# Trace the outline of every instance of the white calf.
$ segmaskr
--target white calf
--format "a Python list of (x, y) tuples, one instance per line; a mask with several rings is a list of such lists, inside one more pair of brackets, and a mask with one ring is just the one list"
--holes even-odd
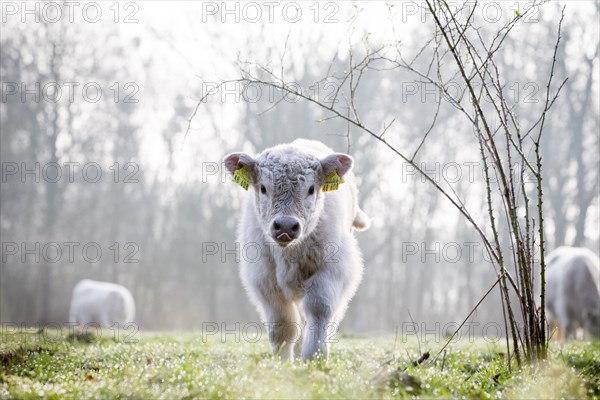
[(290, 144), (276, 146), (264, 151), (255, 158), (245, 153), (232, 153), (225, 157), (225, 166), (234, 176), (234, 180), (246, 189), (250, 188), (240, 225), (239, 237), (242, 247), (259, 249), (259, 257), (246, 257), (241, 264), (240, 275), (248, 294), (268, 328), (273, 352), (285, 360), (301, 354), (303, 359), (311, 359), (320, 353), (327, 358), (329, 347), (330, 335), (344, 315), (349, 301), (354, 294), (362, 277), (363, 261), (353, 230), (366, 230), (370, 221), (357, 203), (357, 190), (352, 172), (353, 160), (350, 156), (334, 151), (317, 141), (297, 140)]
[(594, 337), (600, 338), (600, 265), (598, 256), (588, 249), (569, 247), (560, 247), (548, 255), (546, 278), (546, 308), (550, 324), (559, 328), (557, 338), (562, 338), (563, 329), (565, 338), (573, 337), (578, 327), (582, 328)]
[(120, 327), (129, 322), (133, 322), (135, 315), (135, 304), (132, 296), (129, 290), (123, 286), (114, 283), (102, 282), (85, 279), (77, 284), (73, 290), (70, 311), (70, 321), (83, 325), (91, 323), (99, 324), (101, 327), (106, 328), (116, 323)]

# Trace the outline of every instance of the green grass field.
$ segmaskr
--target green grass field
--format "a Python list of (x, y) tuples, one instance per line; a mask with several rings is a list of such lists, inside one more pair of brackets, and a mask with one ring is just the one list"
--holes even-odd
[[(63, 338), (47, 333), (5, 333), (1, 336), (0, 353), (0, 398), (117, 398), (258, 398), (281, 399), (314, 398), (390, 398), (394, 397), (453, 398), (600, 398), (600, 342), (571, 342), (563, 345), (553, 344), (549, 360), (542, 364), (511, 371), (507, 370), (503, 342), (487, 343), (481, 339), (462, 341), (451, 345), (445, 355), (433, 360), (443, 343), (403, 343), (392, 335), (382, 336), (339, 335), (338, 342), (333, 344), (329, 362), (294, 363), (280, 364), (272, 359), (266, 338), (255, 343), (237, 342), (231, 335), (225, 343), (217, 335), (204, 342), (200, 334), (184, 333), (137, 333), (137, 343), (128, 343), (108, 337), (91, 337), (89, 341)], [(432, 357), (415, 367), (413, 362), (428, 350)]]

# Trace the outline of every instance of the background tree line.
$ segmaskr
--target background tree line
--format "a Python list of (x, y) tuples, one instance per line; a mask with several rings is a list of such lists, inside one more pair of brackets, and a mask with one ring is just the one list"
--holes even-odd
[[(130, 287), (138, 307), (138, 321), (142, 329), (193, 329), (208, 321), (232, 323), (258, 320), (240, 284), (234, 255), (206, 252), (213, 243), (225, 250), (234, 248), (236, 221), (245, 192), (211, 170), (229, 150), (255, 151), (300, 137), (314, 138), (355, 157), (362, 207), (374, 219), (372, 229), (358, 235), (366, 264), (363, 282), (350, 308), (343, 327), (357, 331), (393, 330), (411, 318), (432, 328), (437, 323), (460, 322), (496, 276), (477, 237), (440, 195), (385, 149), (339, 121), (326, 121), (322, 112), (304, 101), (284, 100), (275, 107), (266, 92), (252, 103), (223, 92), (202, 105), (184, 142), (189, 118), (208, 83), (236, 75), (237, 60), (270, 60), (275, 65), (294, 66), (280, 72), (306, 90), (318, 91), (319, 96), (331, 96), (331, 86), (314, 84), (329, 68), (342, 70), (348, 61), (343, 50), (332, 61), (330, 55), (347, 44), (396, 38), (415, 53), (422, 44), (412, 38), (425, 37), (427, 26), (418, 21), (404, 25), (398, 7), (366, 6), (350, 33), (345, 28), (356, 9), (341, 3), (336, 26), (310, 21), (304, 24), (270, 23), (223, 24), (217, 16), (207, 23), (197, 23), (200, 11), (192, 5), (174, 7), (168, 19), (142, 2), (140, 22), (134, 25), (7, 21), (3, 23), (1, 72), (3, 96), (0, 106), (2, 179), (0, 231), (3, 245), (0, 288), (0, 318), (2, 322), (59, 323), (67, 320), (70, 293), (77, 280), (88, 278), (118, 282)], [(545, 204), (549, 250), (564, 244), (588, 247), (599, 252), (598, 26), (598, 5), (592, 2), (567, 8), (557, 74), (570, 78), (550, 115), (543, 143)], [(369, 121), (383, 125), (396, 118), (386, 135), (396, 146), (415, 151), (436, 110), (438, 93), (406, 74), (406, 79), (381, 71), (365, 75), (356, 99)], [(525, 122), (541, 105), (548, 56), (552, 51), (556, 5), (542, 7), (537, 22), (527, 26), (530, 32), (512, 36), (504, 43), (506, 57), (496, 61), (509, 79), (519, 115)], [(451, 107), (441, 107), (427, 146), (418, 153), (426, 168), (437, 172), (440, 181), (469, 196), (464, 200), (485, 219), (487, 207), (483, 190), (481, 166), (473, 163), (477, 149), (454, 133), (467, 128)], [(88, 263), (77, 249), (73, 263), (63, 254), (56, 262), (6, 252), (8, 244), (33, 246), (69, 242), (98, 244), (103, 251), (100, 261)], [(78, 163), (74, 181), (34, 179), (34, 175), (6, 174), (11, 166), (34, 168), (37, 162), (40, 169), (53, 164)], [(474, 317), (478, 322), (501, 321), (500, 298), (492, 295)], [(38, 102), (33, 94), (22, 95), (22, 83), (31, 88), (57, 82), (64, 90), (59, 101), (52, 102), (52, 84)], [(102, 98), (95, 102), (84, 98), (80, 88), (92, 81), (102, 89)], [(104, 174), (97, 183), (82, 175), (84, 166), (97, 163)], [(73, 102), (65, 96), (65, 82), (77, 82)], [(20, 92), (8, 95), (14, 82)], [(386, 21), (375, 27), (369, 18)]]

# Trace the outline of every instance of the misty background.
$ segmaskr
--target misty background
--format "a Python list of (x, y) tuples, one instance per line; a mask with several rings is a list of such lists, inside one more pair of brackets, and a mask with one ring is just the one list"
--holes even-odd
[[(416, 12), (405, 2), (302, 3), (300, 17), (283, 2), (270, 12), (262, 3), (227, 3), (228, 13), (219, 2), (146, 2), (96, 3), (101, 13), (84, 1), (68, 15), (64, 3), (32, 3), (3, 2), (0, 68), (3, 92), (0, 107), (2, 179), (0, 196), (2, 257), (0, 276), (0, 322), (32, 325), (67, 322), (72, 287), (83, 278), (117, 282), (129, 288), (135, 298), (139, 328), (151, 330), (200, 329), (203, 322), (232, 323), (259, 320), (241, 285), (236, 260), (236, 226), (245, 192), (223, 173), (220, 162), (231, 150), (257, 153), (270, 146), (302, 137), (319, 140), (354, 157), (361, 207), (373, 220), (370, 230), (357, 234), (365, 261), (364, 278), (341, 327), (358, 332), (390, 331), (412, 319), (433, 329), (435, 323), (461, 322), (497, 277), (475, 232), (442, 197), (408, 166), (366, 134), (345, 126), (314, 106), (297, 99), (281, 100), (281, 93), (232, 83), (206, 99), (188, 126), (188, 121), (201, 97), (222, 80), (239, 78), (238, 62), (252, 61), (270, 67), (321, 100), (331, 95), (332, 86), (314, 84), (332, 70), (344, 70), (348, 64), (348, 47), (399, 41), (408, 56), (418, 51), (432, 35), (432, 17)], [(561, 245), (585, 246), (599, 253), (599, 37), (597, 1), (568, 2), (555, 76), (570, 78), (550, 113), (543, 139), (544, 205), (549, 251)], [(396, 118), (386, 135), (395, 146), (412, 154), (430, 125), (440, 97), (406, 70), (367, 71), (356, 96), (367, 125), (381, 127)], [(496, 59), (523, 125), (531, 124), (542, 108), (561, 2), (543, 5), (508, 37)], [(477, 141), (464, 117), (448, 104), (441, 105), (438, 120), (417, 160), (443, 184), (452, 186), (478, 221), (486, 221), (487, 207)], [(509, 19), (525, 2), (495, 4), (480, 21), (489, 33)], [(481, 306), (472, 320), (482, 323), (503, 320), (498, 289)]]

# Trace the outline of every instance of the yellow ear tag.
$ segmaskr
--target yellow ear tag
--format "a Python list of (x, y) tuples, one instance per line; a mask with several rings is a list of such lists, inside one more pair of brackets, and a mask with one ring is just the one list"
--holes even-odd
[(325, 192), (333, 191), (338, 190), (340, 184), (344, 183), (344, 181), (337, 173), (335, 170), (329, 174), (326, 178), (325, 183), (322, 187), (322, 191)]
[(247, 191), (250, 184), (250, 177), (249, 177), (247, 168), (245, 166), (235, 171), (233, 175), (233, 181), (241, 186), (243, 189)]

